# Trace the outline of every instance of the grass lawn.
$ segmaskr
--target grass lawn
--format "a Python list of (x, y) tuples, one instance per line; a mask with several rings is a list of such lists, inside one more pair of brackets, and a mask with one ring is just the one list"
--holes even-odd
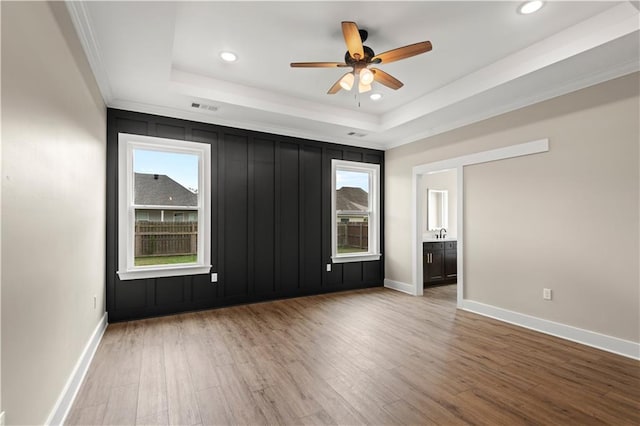
[(143, 257), (135, 258), (135, 266), (163, 265), (170, 264), (195, 263), (197, 260), (197, 255), (179, 255), (175, 256), (165, 256)]
[(362, 248), (350, 247), (340, 247), (339, 245), (338, 250), (338, 254), (355, 253), (366, 253), (367, 249)]

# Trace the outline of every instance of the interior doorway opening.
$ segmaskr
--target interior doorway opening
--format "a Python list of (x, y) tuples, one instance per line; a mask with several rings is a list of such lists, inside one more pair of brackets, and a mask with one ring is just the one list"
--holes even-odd
[(423, 270), (423, 288), (426, 289), (438, 286), (457, 284), (457, 278), (457, 192), (457, 168), (422, 174), (420, 192), (423, 216), (421, 222), (423, 250), (422, 260)]
[[(549, 151), (549, 139), (542, 139), (534, 141), (505, 147), (435, 162), (414, 166), (412, 176), (412, 198), (413, 202), (412, 233), (412, 264), (413, 294), (419, 296), (424, 295), (423, 242), (425, 233), (424, 219), (428, 220), (426, 208), (428, 193), (423, 190), (428, 180), (427, 176), (450, 170), (455, 170), (456, 180), (455, 186), (456, 232), (456, 282), (456, 303), (458, 308), (464, 308), (464, 237), (464, 167), (472, 165)], [(436, 214), (433, 219), (438, 219)], [(440, 212), (440, 217), (444, 214)], [(448, 205), (452, 205), (450, 201)]]

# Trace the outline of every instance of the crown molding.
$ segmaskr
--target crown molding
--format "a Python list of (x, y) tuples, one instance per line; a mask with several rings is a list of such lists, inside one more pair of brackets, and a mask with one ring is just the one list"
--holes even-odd
[(107, 106), (112, 98), (112, 92), (106, 72), (105, 63), (101, 55), (99, 45), (92, 29), (92, 25), (89, 14), (84, 2), (78, 1), (65, 0), (66, 6), (88, 60), (90, 66), (102, 95), (104, 101)]

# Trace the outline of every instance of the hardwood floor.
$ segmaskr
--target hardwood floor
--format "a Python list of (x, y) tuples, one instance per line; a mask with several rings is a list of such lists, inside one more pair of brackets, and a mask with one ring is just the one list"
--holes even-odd
[(425, 289), (425, 297), (414, 297), (382, 288), (285, 300), (109, 325), (66, 423), (70, 425), (109, 424), (117, 425), (304, 424), (479, 424), (496, 425), (539, 424), (543, 425), (582, 424), (640, 425), (640, 366), (639, 362), (455, 309), (455, 285)]

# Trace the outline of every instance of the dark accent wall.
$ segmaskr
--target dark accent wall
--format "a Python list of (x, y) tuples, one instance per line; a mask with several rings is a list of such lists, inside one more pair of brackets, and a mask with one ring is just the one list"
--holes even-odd
[[(107, 308), (110, 322), (275, 299), (344, 290), (381, 286), (384, 278), (383, 258), (378, 261), (332, 264), (332, 272), (326, 272), (326, 264), (331, 263), (331, 158), (381, 164), (381, 206), (384, 206), (384, 151), (319, 142), (109, 108), (107, 130)], [(218, 283), (211, 283), (209, 274), (121, 281), (117, 276), (118, 242), (118, 152), (118, 132), (208, 143), (212, 147), (212, 219), (211, 240), (212, 272), (218, 272)], [(384, 223), (381, 215), (380, 247), (384, 247)]]

